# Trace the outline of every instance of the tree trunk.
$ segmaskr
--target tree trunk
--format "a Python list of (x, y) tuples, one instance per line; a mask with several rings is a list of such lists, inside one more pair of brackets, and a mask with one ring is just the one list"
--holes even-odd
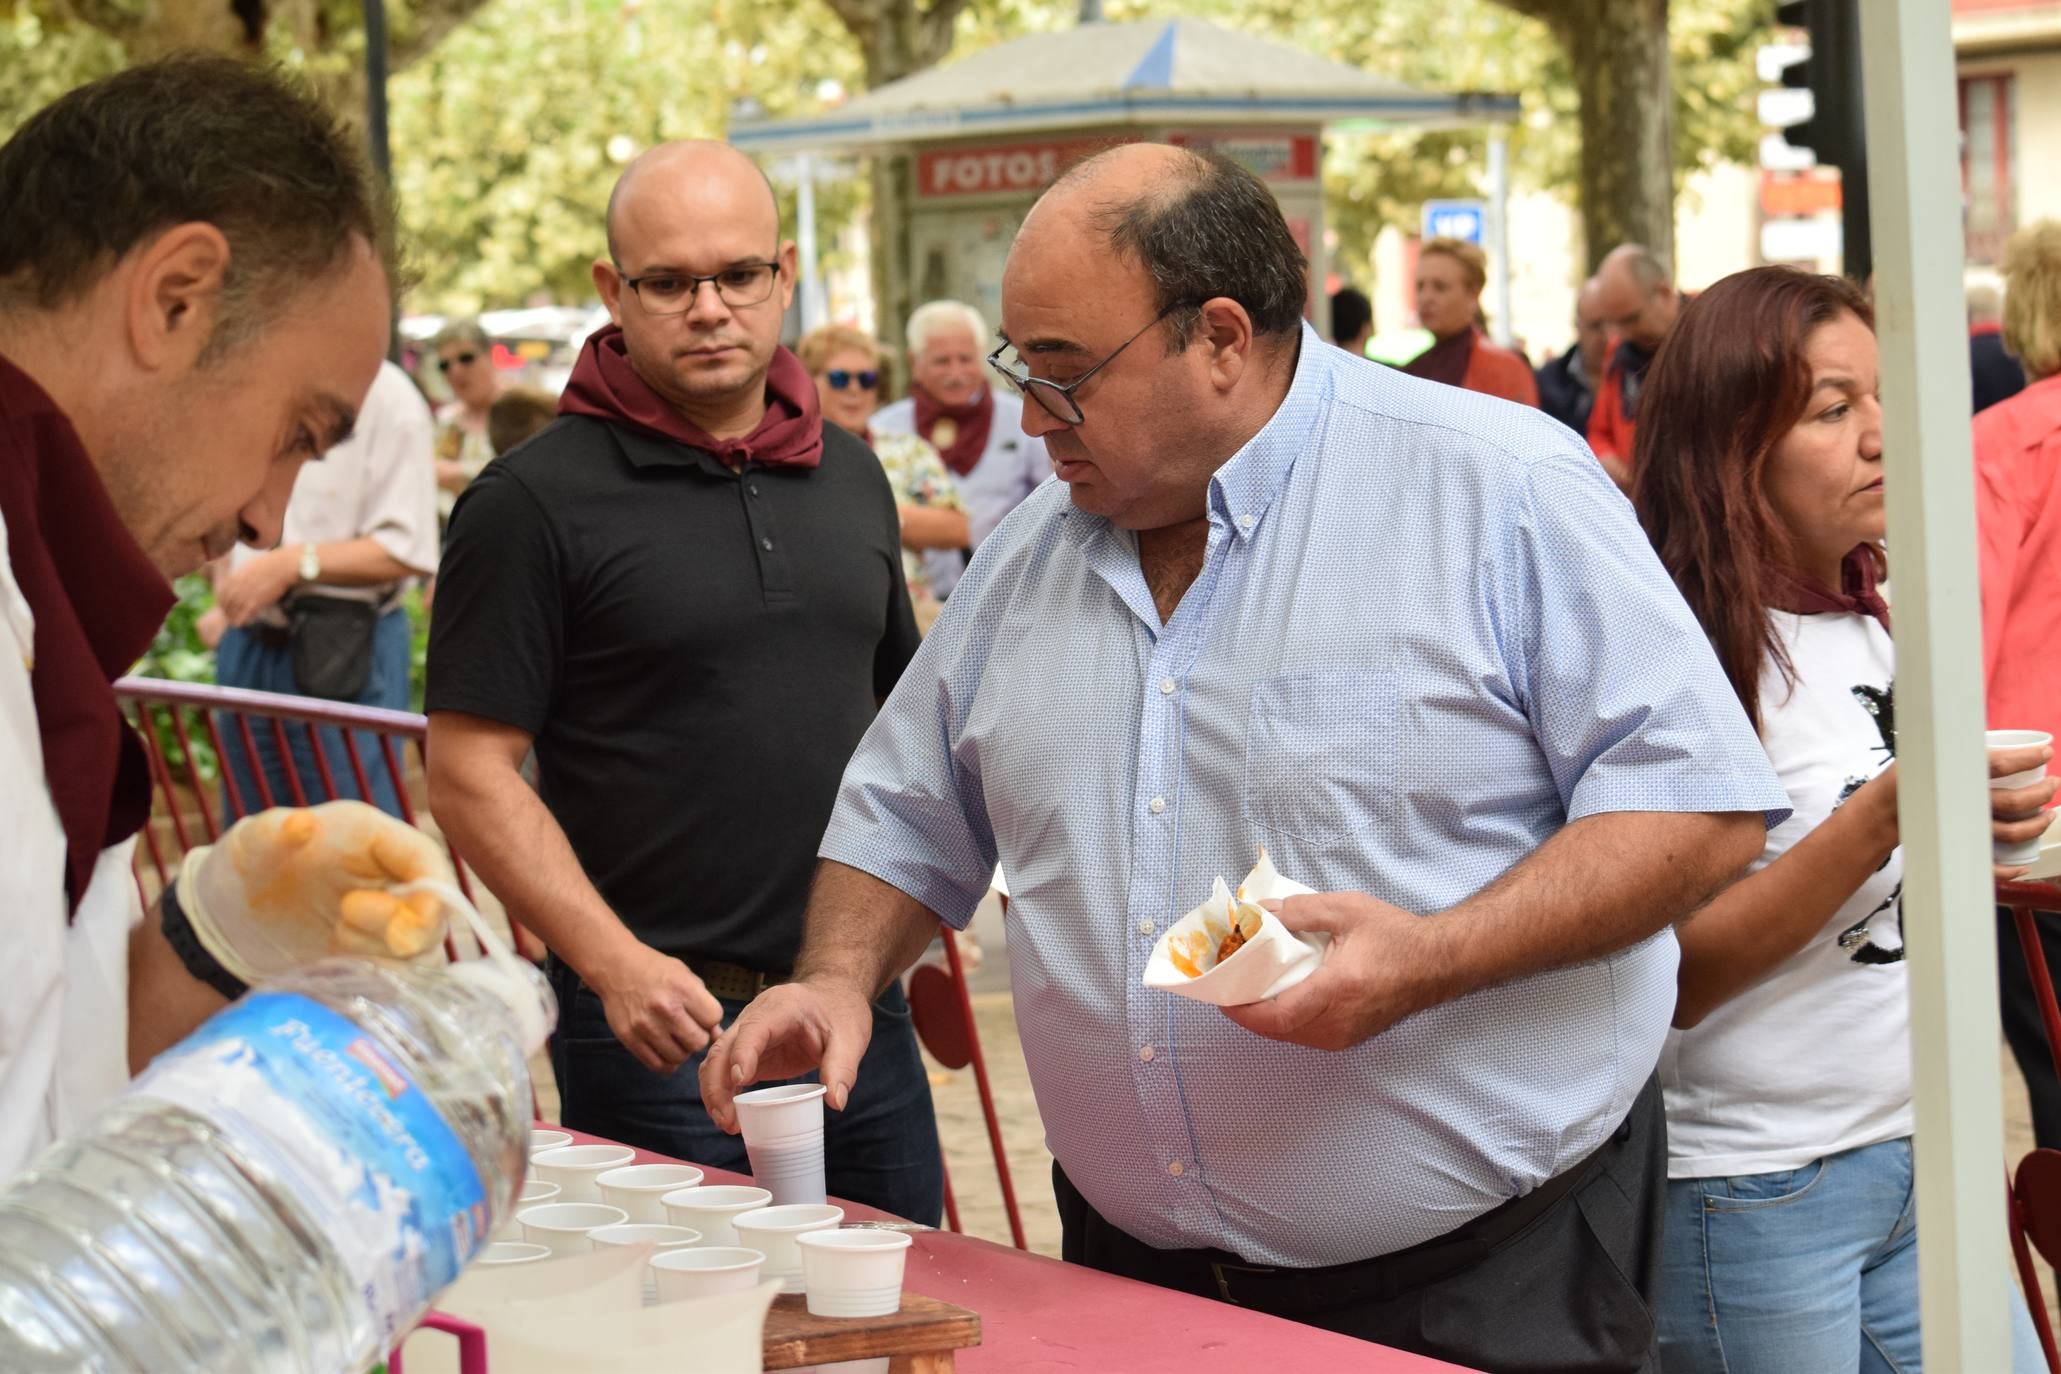
[[(926, 9), (913, 0), (828, 0), (832, 10), (861, 47), (869, 91), (934, 66), (951, 50), (954, 22), (968, 0), (932, 0)], [(906, 320), (917, 303), (912, 298), (908, 242), (913, 186), (913, 157), (904, 151), (879, 151), (871, 157), (872, 228), (870, 273), (876, 308), (876, 333), (891, 350), (900, 349)]]
[(1581, 142), (1579, 189), (1587, 266), (1591, 272), (1606, 253), (1623, 242), (1641, 242), (1672, 267), (1673, 255), (1673, 147), (1667, 0), (1500, 0), (1508, 7), (1546, 22), (1568, 53), (1578, 89)]
[(870, 247), (870, 276), (876, 308), (875, 333), (892, 355), (899, 355), (905, 343), (905, 326), (915, 307), (910, 267), (909, 237), (913, 196), (913, 156), (898, 151), (877, 153), (870, 158), (872, 197)]

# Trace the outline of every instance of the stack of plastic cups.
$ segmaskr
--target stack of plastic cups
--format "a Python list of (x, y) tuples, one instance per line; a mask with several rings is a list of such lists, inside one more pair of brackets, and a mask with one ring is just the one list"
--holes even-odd
[(820, 1204), (826, 1201), (823, 1106), (825, 1091), (823, 1085), (802, 1083), (753, 1090), (736, 1096), (735, 1105), (754, 1183), (772, 1193), (773, 1205)]

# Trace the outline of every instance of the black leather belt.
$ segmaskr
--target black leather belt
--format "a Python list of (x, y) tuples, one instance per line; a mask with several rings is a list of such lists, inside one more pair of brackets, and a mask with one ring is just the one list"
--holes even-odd
[(1229, 1260), (1208, 1262), (1219, 1296), (1227, 1302), (1273, 1312), (1320, 1311), (1358, 1301), (1385, 1301), (1436, 1282), (1477, 1263), (1569, 1195), (1590, 1174), (1600, 1158), (1624, 1145), (1640, 1112), (1656, 1113), (1660, 1110), (1656, 1086), (1650, 1082), (1633, 1105), (1631, 1115), (1590, 1154), (1521, 1197), (1514, 1198), (1453, 1230), (1409, 1248), (1363, 1261), (1318, 1268), (1252, 1266)]
[(722, 961), (690, 959), (686, 961), (711, 994), (722, 1000), (748, 1002), (768, 989), (790, 980), (791, 974), (772, 973)]

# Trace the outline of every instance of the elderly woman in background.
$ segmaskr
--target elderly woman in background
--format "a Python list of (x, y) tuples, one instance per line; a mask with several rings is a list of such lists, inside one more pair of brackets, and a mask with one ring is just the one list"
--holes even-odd
[(969, 544), (969, 523), (956, 486), (935, 447), (913, 434), (871, 431), (869, 421), (879, 404), (882, 379), (880, 348), (868, 335), (851, 327), (833, 324), (814, 329), (797, 345), (796, 354), (815, 381), (825, 419), (846, 429), (873, 447), (890, 481), (900, 516), (905, 570), (921, 624), (935, 614), (937, 602), (920, 551), (935, 549), (959, 550)]
[(1421, 246), (1415, 280), (1415, 301), (1419, 324), (1433, 335), (1435, 343), (1402, 369), (1412, 375), (1536, 407), (1539, 401), (1535, 375), (1520, 355), (1491, 343), (1477, 328), (1481, 315), (1480, 298), (1486, 282), (1486, 256), (1478, 246), (1442, 236), (1428, 240)]
[[(1988, 719), (1991, 728), (2030, 728), (2061, 735), (2061, 222), (2045, 220), (2021, 230), (2006, 244), (2002, 325), (2004, 347), (2024, 367), (2025, 389), (1976, 413), (1973, 423)], [(2061, 1090), (2042, 1028), (2030, 974), (2010, 915), (1998, 910), (2000, 996), (2007, 1039), (2027, 1082), (2036, 1142), (2043, 1148), (2061, 1148)], [(2061, 968), (2061, 933), (2051, 917), (2039, 922), (2049, 968)]]
[(436, 416), (435, 449), (440, 517), (447, 519), (457, 497), (495, 454), (488, 433), (488, 412), (500, 388), (492, 362), (491, 343), (478, 319), (461, 319), (447, 324), (433, 339), (434, 365), (452, 391), (453, 399), (438, 409)]

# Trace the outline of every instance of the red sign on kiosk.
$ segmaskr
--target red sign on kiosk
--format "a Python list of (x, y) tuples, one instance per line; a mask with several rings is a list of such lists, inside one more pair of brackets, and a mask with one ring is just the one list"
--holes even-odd
[(1047, 184), (1073, 159), (1112, 145), (1119, 140), (1103, 138), (1037, 142), (970, 148), (945, 148), (922, 152), (917, 159), (917, 196), (928, 198), (1036, 192)]

